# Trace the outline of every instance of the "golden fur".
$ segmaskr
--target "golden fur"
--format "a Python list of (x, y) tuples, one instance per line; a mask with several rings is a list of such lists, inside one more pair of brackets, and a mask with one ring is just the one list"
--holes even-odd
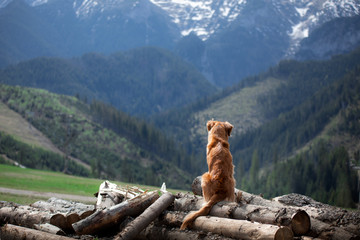
[(199, 210), (186, 216), (182, 224), (180, 229), (185, 229), (191, 225), (198, 216), (204, 216), (208, 214), (213, 206), (218, 202), (225, 200), (228, 201), (235, 201), (235, 195), (234, 191), (235, 185), (235, 180), (233, 176), (234, 172), (234, 167), (232, 161), (232, 156), (229, 149), (228, 139), (233, 128), (231, 124), (227, 122), (209, 121), (207, 123), (208, 134), (207, 155), (208, 172), (207, 172), (202, 175), (202, 180), (201, 185), (203, 194), (206, 204)]

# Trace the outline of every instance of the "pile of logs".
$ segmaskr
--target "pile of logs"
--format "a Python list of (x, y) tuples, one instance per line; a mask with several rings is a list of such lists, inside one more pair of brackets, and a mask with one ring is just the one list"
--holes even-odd
[(6, 202), (0, 202), (0, 210), (1, 240), (12, 239), (115, 239), (240, 239), (313, 239), (317, 238), (326, 239), (360, 239), (360, 212), (338, 208), (317, 202), (310, 198), (299, 194), (289, 194), (269, 200), (242, 191), (237, 203), (221, 202), (215, 205), (208, 216), (198, 217), (190, 229), (184, 231), (179, 229), (184, 217), (191, 211), (198, 210), (204, 202), (201, 193), (201, 178), (197, 177), (194, 181), (192, 186), (193, 194), (185, 193), (170, 194), (163, 185), (160, 191), (143, 191), (135, 187), (129, 188), (122, 188), (107, 181), (102, 183), (97, 194), (97, 202), (93, 205), (89, 205), (53, 198), (46, 201), (39, 201), (28, 206), (23, 206)]

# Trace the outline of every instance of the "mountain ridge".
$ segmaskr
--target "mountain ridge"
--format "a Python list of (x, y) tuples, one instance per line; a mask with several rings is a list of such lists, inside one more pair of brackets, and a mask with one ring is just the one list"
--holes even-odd
[[(0, 31), (5, 32), (0, 37), (0, 66), (4, 67), (11, 63), (17, 62), (39, 56), (73, 57), (82, 55), (89, 52), (95, 52), (106, 54), (147, 46), (154, 46), (171, 50), (197, 67), (210, 82), (221, 88), (227, 87), (237, 83), (245, 77), (264, 71), (284, 58), (292, 58), (301, 45), (301, 40), (307, 38), (319, 26), (335, 18), (360, 15), (360, 0), (347, 0), (335, 1), (331, 0), (313, 1), (306, 0), (298, 1), (265, 0), (247, 1), (240, 0), (204, 1), (187, 0), (181, 3), (176, 1), (144, 0), (133, 1), (109, 0), (99, 2), (92, 0), (87, 1), (73, 0), (61, 1), (57, 0), (43, 1), (25, 0), (4, 1), (0, 2), (0, 16), (7, 14), (12, 17), (4, 18), (0, 25)], [(23, 2), (23, 9), (27, 7), (27, 12), (18, 17), (14, 7), (9, 8), (15, 2)], [(201, 48), (195, 50), (200, 42)], [(23, 33), (27, 38), (19, 37)]]
[(66, 59), (58, 58), (38, 58), (10, 66), (0, 71), (0, 82), (13, 85), (19, 84), (25, 86), (48, 89), (53, 92), (75, 96), (77, 94), (90, 100), (97, 99), (110, 103), (117, 108), (134, 115), (148, 116), (171, 108), (188, 104), (194, 100), (217, 91), (217, 88), (212, 85), (192, 66), (166, 50), (150, 47), (146, 47), (123, 52), (119, 52), (109, 56), (94, 53), (86, 54), (79, 58)]

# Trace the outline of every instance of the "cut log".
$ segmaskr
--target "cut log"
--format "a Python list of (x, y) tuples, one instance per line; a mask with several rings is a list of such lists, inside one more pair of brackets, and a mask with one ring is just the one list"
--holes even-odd
[(25, 240), (34, 240), (32, 239), (41, 240), (69, 240), (74, 239), (65, 236), (61, 236), (33, 229), (17, 226), (10, 224), (6, 224), (1, 228), (1, 232), (0, 239), (5, 240), (16, 240), (20, 239)]
[(95, 209), (94, 205), (89, 205), (72, 201), (60, 199), (53, 197), (46, 201), (38, 201), (30, 205), (40, 211), (44, 211), (52, 213), (50, 220), (50, 224), (51, 224), (60, 228), (67, 233), (73, 233), (74, 231), (72, 227), (72, 224), (82, 219), (87, 217), (93, 213), (94, 213)]
[(72, 224), (77, 222), (81, 220), (80, 216), (76, 213), (71, 213), (66, 215), (59, 213), (55, 214), (50, 218), (50, 224), (54, 225), (62, 229), (64, 232), (69, 233), (74, 233), (74, 228), (73, 230)]
[(60, 212), (64, 213), (75, 212), (79, 213), (79, 214), (85, 211), (92, 211), (95, 209), (94, 205), (90, 205), (77, 202), (73, 201), (70, 201), (53, 197), (51, 198), (50, 198), (46, 201), (38, 201), (30, 205), (31, 207), (35, 207), (44, 210), (52, 212)]
[[(269, 206), (270, 207), (249, 204), (241, 205), (229, 202), (221, 202), (216, 205), (215, 204), (208, 215), (220, 217), (254, 221), (262, 223), (287, 226), (291, 228), (295, 235), (301, 235), (307, 233), (310, 229), (310, 218), (305, 211), (299, 210), (292, 208), (281, 208)], [(200, 209), (204, 203), (204, 198), (187, 194), (178, 194), (177, 197), (182, 196), (174, 201), (174, 211), (191, 211)]]
[[(317, 202), (306, 196), (303, 196), (299, 194), (290, 194), (275, 198), (273, 201), (265, 199), (258, 195), (255, 195), (242, 191), (242, 195), (241, 204), (250, 204), (269, 207), (276, 207), (281, 208), (285, 207), (290, 209), (303, 210), (310, 216), (312, 237), (316, 237), (331, 236), (331, 239), (358, 239), (360, 228), (360, 214), (358, 213), (352, 214), (356, 216), (350, 216), (351, 221), (342, 221), (342, 216), (333, 214), (334, 208), (327, 209), (322, 207), (324, 204)], [(193, 182), (192, 191), (197, 195), (201, 195), (201, 177), (197, 177)], [(241, 190), (235, 189), (235, 193)], [(348, 224), (338, 224), (344, 222)], [(344, 217), (347, 214), (343, 214)], [(328, 217), (332, 215), (334, 217)]]
[[(269, 224), (263, 224), (255, 222), (251, 222), (246, 220), (238, 220), (208, 216), (202, 216), (197, 218), (192, 225), (192, 229), (202, 231), (210, 232), (220, 234), (227, 237), (238, 239), (279, 239), (284, 240), (289, 239), (293, 239), (293, 232), (287, 227), (281, 227)], [(183, 219), (181, 214), (167, 212), (164, 217), (165, 221), (168, 217), (172, 223), (177, 222), (182, 222)]]
[(69, 227), (67, 223), (66, 217), (62, 214), (60, 213), (56, 213), (58, 214), (53, 214), (51, 218), (50, 219), (50, 224), (51, 224), (58, 227), (64, 231), (67, 232), (71, 232), (71, 227), (69, 230)]
[(72, 224), (73, 228), (77, 234), (81, 235), (86, 234), (92, 234), (100, 231), (104, 229), (120, 223), (126, 216), (130, 216), (135, 217), (140, 214), (155, 201), (160, 197), (156, 190), (151, 192), (147, 192), (129, 200), (125, 201), (110, 208), (98, 211), (86, 218), (76, 223)]
[(46, 224), (34, 224), (34, 229), (45, 232), (57, 235), (62, 235), (62, 236), (66, 235), (64, 231), (58, 227), (48, 223), (44, 223)]
[(311, 236), (322, 239), (343, 240), (360, 240), (360, 236), (358, 235), (353, 234), (340, 227), (336, 227), (336, 226), (325, 223), (316, 219), (313, 218), (311, 219), (312, 223), (311, 229), (308, 235)]
[(16, 207), (6, 207), (0, 208), (0, 224), (4, 224), (8, 223), (32, 228), (34, 224), (50, 223), (50, 218), (54, 215), (50, 213), (45, 211), (39, 211), (39, 209), (30, 207), (28, 206), (18, 206)]
[(52, 213), (62, 213), (66, 215), (67, 214), (77, 213), (82, 220), (81, 216), (88, 216), (92, 214), (95, 210), (95, 206), (93, 205), (89, 205), (77, 202), (65, 200), (53, 197), (45, 201), (38, 201), (30, 205), (32, 207), (39, 208), (37, 209), (48, 211)]
[(146, 240), (150, 239), (165, 240), (194, 240), (198, 239), (205, 240), (234, 240), (233, 238), (229, 238), (225, 237), (222, 235), (211, 233), (205, 233), (201, 231), (195, 231), (191, 230), (183, 231), (178, 228), (167, 228), (163, 226), (155, 226), (154, 224), (150, 224), (146, 229), (141, 232), (140, 233), (136, 238), (138, 240)]
[(318, 220), (338, 226), (356, 235), (360, 235), (360, 211), (356, 210), (351, 211), (319, 202), (307, 196), (299, 194), (292, 193), (274, 198), (273, 197), (273, 201), (278, 202), (284, 206), (300, 207), (300, 208), (305, 210), (310, 216)]
[[(45, 210), (40, 210), (42, 209), (26, 206), (18, 206), (16, 207), (6, 207), (0, 208), (0, 224), (10, 223), (11, 224), (22, 226), (30, 228), (34, 228), (34, 224), (43, 224), (48, 223), (58, 227), (67, 233), (73, 233), (74, 231), (71, 224), (75, 222), (81, 220), (77, 213), (72, 213), (65, 215), (62, 213), (51, 213)], [(84, 213), (89, 214), (89, 210)]]
[(115, 237), (115, 240), (129, 240), (133, 239), (144, 229), (164, 211), (169, 205), (173, 203), (175, 196), (168, 192), (166, 192), (149, 207), (139, 216), (133, 221), (121, 232)]

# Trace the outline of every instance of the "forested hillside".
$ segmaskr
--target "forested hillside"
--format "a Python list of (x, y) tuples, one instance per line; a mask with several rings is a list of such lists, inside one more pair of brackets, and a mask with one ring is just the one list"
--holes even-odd
[[(360, 165), (359, 151), (360, 141), (360, 64), (358, 67), (330, 86), (321, 90), (308, 101), (260, 128), (240, 138), (236, 139), (232, 149), (236, 149), (234, 155), (239, 160), (238, 167), (238, 179), (242, 179), (243, 187), (256, 192), (263, 192), (268, 198), (284, 192), (295, 192), (311, 196), (321, 201), (347, 207), (355, 207), (354, 203), (358, 201), (356, 172), (350, 167), (354, 165)], [(265, 167), (262, 174), (258, 174), (261, 166)], [(252, 159), (249, 165), (248, 159)]]
[(1, 101), (9, 107), (19, 113), (30, 123), (44, 134), (62, 151), (68, 156), (79, 159), (91, 166), (91, 173), (84, 170), (78, 170), (73, 166), (73, 162), (67, 158), (51, 153), (46, 149), (38, 149), (21, 142), (21, 139), (15, 138), (4, 132), (1, 133), (1, 154), (28, 167), (48, 169), (62, 171), (74, 174), (89, 175), (128, 182), (143, 183), (154, 185), (159, 185), (164, 181), (170, 186), (176, 188), (187, 188), (191, 181), (190, 175), (182, 169), (188, 169), (193, 159), (181, 150), (158, 130), (144, 121), (131, 117), (124, 113), (120, 112), (113, 107), (97, 101), (87, 104), (77, 98), (54, 94), (43, 90), (4, 85), (0, 85), (0, 91)]
[[(189, 106), (176, 114), (171, 111), (168, 117), (164, 114), (155, 121), (159, 124), (166, 126), (168, 131), (174, 134), (177, 139), (183, 139), (183, 143), (189, 150), (205, 153), (206, 139), (206, 134), (205, 122), (212, 118), (231, 122), (234, 126), (233, 134), (230, 140), (230, 145), (236, 167), (236, 176), (240, 188), (257, 193), (262, 193), (269, 197), (290, 192), (298, 192), (312, 196), (319, 200), (345, 206), (352, 206), (357, 201), (354, 174), (350, 168), (350, 159), (360, 165), (357, 159), (360, 142), (358, 130), (360, 126), (359, 117), (359, 85), (360, 49), (349, 54), (337, 56), (328, 61), (309, 61), (301, 62), (290, 60), (281, 62), (266, 73), (246, 79), (233, 88), (225, 90), (220, 94), (208, 98)], [(345, 201), (336, 197), (345, 182), (347, 187), (346, 191), (351, 195), (351, 200)], [(307, 166), (313, 169), (312, 176), (307, 178), (303, 174)], [(338, 181), (330, 181), (329, 178), (342, 178)], [(167, 125), (165, 119), (169, 119), (169, 125)], [(340, 165), (336, 169), (330, 166)], [(281, 172), (285, 169), (292, 169), (286, 172)], [(180, 131), (182, 125), (185, 131)], [(207, 166), (203, 164), (203, 171)], [(321, 177), (323, 173), (327, 177)], [(290, 176), (302, 176), (298, 178)]]
[(360, 48), (350, 53), (334, 57), (330, 60), (326, 61), (304, 61), (286, 60), (271, 68), (265, 73), (244, 79), (239, 83), (216, 94), (210, 95), (179, 110), (175, 109), (155, 116), (155, 122), (169, 133), (173, 135), (182, 142), (185, 137), (189, 145), (193, 146), (192, 150), (201, 150), (206, 144), (207, 139), (206, 134), (206, 121), (212, 118), (231, 122), (234, 126), (232, 133), (233, 137), (241, 136), (271, 120), (276, 118), (308, 100), (318, 91), (323, 88), (327, 87), (353, 69), (360, 63)]
[(121, 110), (134, 115), (148, 116), (175, 107), (179, 107), (192, 102), (206, 95), (215, 93), (217, 89), (206, 80), (194, 67), (167, 51), (162, 49), (146, 47), (118, 53), (108, 56), (92, 53), (86, 54), (79, 58), (70, 59), (50, 58), (39, 58), (20, 63), (6, 68), (0, 72), (0, 83), (25, 86), (46, 89), (52, 92), (74, 96), (78, 95), (83, 99), (97, 99), (110, 104)]

